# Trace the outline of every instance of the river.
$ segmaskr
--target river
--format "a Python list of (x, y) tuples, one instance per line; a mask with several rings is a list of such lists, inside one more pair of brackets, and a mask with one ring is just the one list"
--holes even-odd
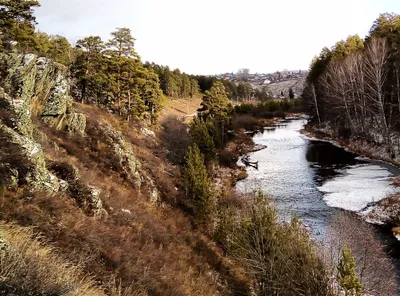
[[(255, 144), (268, 146), (267, 148), (250, 154), (251, 161), (258, 161), (258, 169), (247, 167), (248, 178), (237, 183), (236, 188), (240, 193), (247, 193), (260, 189), (270, 197), (282, 220), (288, 220), (294, 215), (298, 215), (314, 237), (319, 240), (324, 238), (336, 217), (344, 213), (349, 217), (350, 221), (345, 223), (360, 223), (358, 216), (368, 205), (385, 197), (389, 194), (395, 192), (395, 188), (390, 184), (390, 177), (400, 175), (400, 170), (393, 166), (380, 162), (361, 158), (354, 154), (347, 151), (328, 142), (311, 139), (299, 132), (308, 121), (301, 119), (283, 121), (272, 128), (266, 128), (263, 133), (258, 133), (253, 136)], [(393, 255), (393, 248), (398, 248), (397, 242), (389, 235), (380, 231), (376, 239), (390, 245), (386, 248), (399, 272), (398, 255)], [(350, 212), (358, 214), (346, 214)]]

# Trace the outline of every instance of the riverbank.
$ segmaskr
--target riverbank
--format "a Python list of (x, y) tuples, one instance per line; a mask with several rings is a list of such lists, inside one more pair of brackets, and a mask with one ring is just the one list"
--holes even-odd
[[(300, 132), (313, 140), (313, 138), (320, 140), (329, 142), (350, 152), (369, 159), (379, 161), (392, 165), (396, 167), (400, 167), (400, 162), (396, 159), (391, 158), (382, 146), (373, 145), (364, 141), (356, 140), (348, 141), (350, 140), (337, 139), (326, 129), (320, 129), (313, 127), (307, 126)], [(400, 240), (400, 193), (395, 193), (379, 201), (370, 203), (361, 211), (357, 212), (364, 220), (370, 223), (379, 225), (386, 228), (390, 228), (395, 237)], [(391, 181), (392, 185), (396, 187), (396, 191), (399, 191), (400, 177), (394, 177)]]

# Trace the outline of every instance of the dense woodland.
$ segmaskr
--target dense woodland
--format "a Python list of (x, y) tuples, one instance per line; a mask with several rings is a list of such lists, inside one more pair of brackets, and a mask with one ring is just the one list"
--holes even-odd
[[(41, 193), (32, 193), (26, 188), (8, 192), (0, 182), (1, 219), (12, 223), (8, 225), (0, 224), (2, 235), (17, 246), (10, 251), (0, 253), (0, 290), (21, 286), (34, 295), (261, 295), (361, 295), (362, 291), (372, 292), (357, 275), (355, 259), (347, 247), (341, 248), (333, 263), (325, 258), (298, 219), (286, 223), (278, 222), (277, 213), (266, 196), (256, 191), (245, 199), (228, 188), (217, 188), (214, 181), (221, 168), (234, 168), (239, 152), (228, 150), (229, 146), (238, 146), (249, 139), (244, 130), (258, 127), (262, 118), (285, 117), (286, 112), (301, 111), (301, 101), (269, 101), (268, 89), (255, 90), (245, 81), (236, 84), (211, 77), (190, 75), (152, 63), (143, 64), (134, 46), (135, 40), (129, 28), (119, 28), (112, 32), (110, 40), (104, 41), (96, 35), (80, 39), (73, 48), (66, 38), (35, 31), (33, 8), (39, 5), (38, 1), (0, 0), (0, 44), (2, 53), (35, 53), (68, 66), (72, 93), (82, 111), (91, 114), (85, 136), (74, 136), (46, 127), (47, 138), (41, 144), (57, 158), (63, 158), (62, 168), (72, 163), (88, 175), (88, 179), (107, 188), (109, 195), (102, 196), (105, 207), (110, 213), (107, 217), (93, 218), (80, 211), (68, 200)], [(360, 136), (376, 136), (370, 127), (377, 123), (381, 124), (382, 140), (390, 146), (400, 109), (399, 80), (395, 55), (399, 41), (399, 17), (385, 15), (378, 20), (366, 41), (353, 37), (324, 52), (313, 64), (305, 97), (318, 123), (329, 122)], [(141, 158), (145, 170), (151, 173), (163, 197), (159, 205), (151, 205), (125, 180), (112, 161), (114, 152), (107, 145), (96, 121), (100, 118), (112, 125)], [(137, 136), (135, 123), (147, 121), (155, 125), (165, 100), (194, 97), (202, 94), (202, 107), (189, 125), (176, 118), (162, 123), (157, 138), (143, 140)], [(41, 231), (69, 261), (47, 246), (48, 242), (35, 234)], [(259, 98), (258, 104), (241, 104), (233, 107), (232, 101)], [(47, 140), (51, 140), (63, 149), (54, 150)], [(88, 293), (74, 294), (70, 291), (76, 287)], [(36, 226), (34, 230), (27, 228), (19, 229), (18, 224)], [(70, 261), (80, 263), (71, 269)], [(388, 34), (397, 28), (397, 36)]]
[(344, 40), (338, 42), (331, 48), (324, 48), (318, 57), (313, 60), (307, 82), (307, 87), (304, 92), (303, 97), (307, 102), (315, 124), (323, 125), (333, 132), (335, 136), (347, 139), (356, 139), (365, 141), (373, 144), (384, 145), (388, 154), (393, 158), (399, 154), (400, 108), (400, 16), (396, 14), (382, 14), (374, 23), (367, 37), (363, 39), (357, 36), (351, 36)]

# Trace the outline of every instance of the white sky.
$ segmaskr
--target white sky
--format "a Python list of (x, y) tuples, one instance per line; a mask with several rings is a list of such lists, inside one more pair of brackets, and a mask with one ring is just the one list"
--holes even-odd
[(109, 40), (109, 33), (117, 27), (130, 27), (136, 40), (136, 49), (144, 61), (149, 61), (179, 69), (190, 74), (214, 74), (226, 72), (235, 72), (240, 68), (249, 68), (251, 72), (271, 72), (284, 69), (307, 69), (313, 57), (325, 46), (331, 47), (335, 42), (352, 34), (359, 34), (362, 38), (367, 34), (373, 22), (381, 13), (388, 12), (400, 13), (400, 0), (244, 0), (77, 0), (40, 0), (42, 7), (37, 9), (36, 13), (39, 29), (48, 33), (64, 35), (72, 42), (89, 35), (99, 35), (105, 40)]

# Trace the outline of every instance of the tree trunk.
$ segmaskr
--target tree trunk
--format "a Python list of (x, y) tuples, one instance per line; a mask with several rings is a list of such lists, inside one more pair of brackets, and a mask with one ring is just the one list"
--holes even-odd
[(321, 125), (321, 120), (319, 110), (317, 99), (317, 96), (316, 95), (314, 83), (311, 84), (311, 85), (313, 97), (314, 98), (314, 102), (316, 110), (317, 117), (318, 119), (319, 125)]

